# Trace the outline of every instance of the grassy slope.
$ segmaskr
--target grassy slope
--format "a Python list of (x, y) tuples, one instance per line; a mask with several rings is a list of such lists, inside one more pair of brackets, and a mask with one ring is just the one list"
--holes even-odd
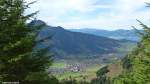
[(65, 62), (56, 62), (54, 63), (53, 63), (51, 67), (54, 68), (65, 68), (66, 64)]
[(117, 76), (121, 74), (123, 70), (123, 69), (120, 62), (119, 62), (109, 65), (108, 70), (109, 68), (109, 72), (107, 74), (108, 77), (112, 78)]

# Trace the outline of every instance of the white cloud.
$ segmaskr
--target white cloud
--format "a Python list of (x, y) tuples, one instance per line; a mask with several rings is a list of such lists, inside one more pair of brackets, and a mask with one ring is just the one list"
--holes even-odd
[[(143, 22), (148, 23), (149, 18), (148, 18), (150, 15), (150, 8), (149, 10), (144, 6), (146, 6), (145, 2), (150, 2), (150, 0), (110, 0), (110, 3), (102, 3), (106, 0), (38, 0), (38, 2), (32, 6), (32, 10), (31, 11), (39, 10), (41, 12), (38, 14), (38, 18), (43, 20), (47, 22), (50, 25), (58, 26), (62, 26), (66, 28), (90, 28), (109, 29), (116, 29), (120, 28), (129, 29), (133, 25), (137, 26), (138, 22), (137, 24), (136, 19), (142, 20)], [(76, 16), (70, 16), (69, 13), (70, 11), (74, 11), (75, 15), (77, 13), (79, 14)], [(27, 0), (28, 2), (33, 0)], [(91, 17), (93, 18), (89, 18), (89, 16)], [(65, 20), (68, 19), (69, 17), (69, 20)]]

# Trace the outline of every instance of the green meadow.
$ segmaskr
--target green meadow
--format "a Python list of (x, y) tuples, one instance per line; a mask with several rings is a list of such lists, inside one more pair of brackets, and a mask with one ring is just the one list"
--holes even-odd
[[(88, 81), (89, 80), (94, 79), (92, 78), (96, 78), (96, 72), (103, 66), (99, 64), (93, 64), (93, 65), (86, 67), (84, 71), (75, 72), (69, 71), (64, 71), (64, 73), (60, 74), (54, 74), (54, 76), (55, 76), (60, 80), (72, 78), (78, 80), (83, 80), (83, 79)], [(67, 63), (63, 62), (54, 62), (52, 66), (50, 67), (53, 68), (60, 68), (58, 69), (62, 68), (65, 68), (67, 65)]]

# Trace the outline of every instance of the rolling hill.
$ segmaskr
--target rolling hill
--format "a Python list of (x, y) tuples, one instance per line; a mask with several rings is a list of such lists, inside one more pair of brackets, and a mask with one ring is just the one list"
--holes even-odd
[(107, 37), (110, 38), (119, 40), (124, 39), (134, 41), (139, 41), (140, 40), (139, 36), (134, 29), (128, 30), (119, 29), (119, 30), (110, 31), (106, 30), (94, 29), (90, 28), (92, 29), (88, 28), (83, 28), (85, 29), (68, 29), (71, 31), (76, 32), (80, 32), (94, 35)]

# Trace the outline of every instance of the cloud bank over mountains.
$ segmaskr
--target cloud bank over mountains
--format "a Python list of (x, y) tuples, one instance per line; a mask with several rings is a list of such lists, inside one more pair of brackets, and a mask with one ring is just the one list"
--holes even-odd
[[(62, 26), (66, 28), (89, 28), (106, 29), (110, 30), (121, 29), (131, 29), (131, 26), (137, 26), (138, 28), (138, 24), (136, 20), (136, 19), (140, 20), (145, 23), (148, 24), (150, 18), (148, 18), (150, 15), (150, 8), (147, 8), (145, 2), (150, 2), (150, 0), (38, 0), (36, 3), (31, 6), (31, 9), (26, 13), (32, 12), (38, 10), (40, 11), (37, 17), (37, 18), (47, 22), (49, 25), (56, 26)], [(35, 0), (26, 0), (27, 2), (31, 2)]]

